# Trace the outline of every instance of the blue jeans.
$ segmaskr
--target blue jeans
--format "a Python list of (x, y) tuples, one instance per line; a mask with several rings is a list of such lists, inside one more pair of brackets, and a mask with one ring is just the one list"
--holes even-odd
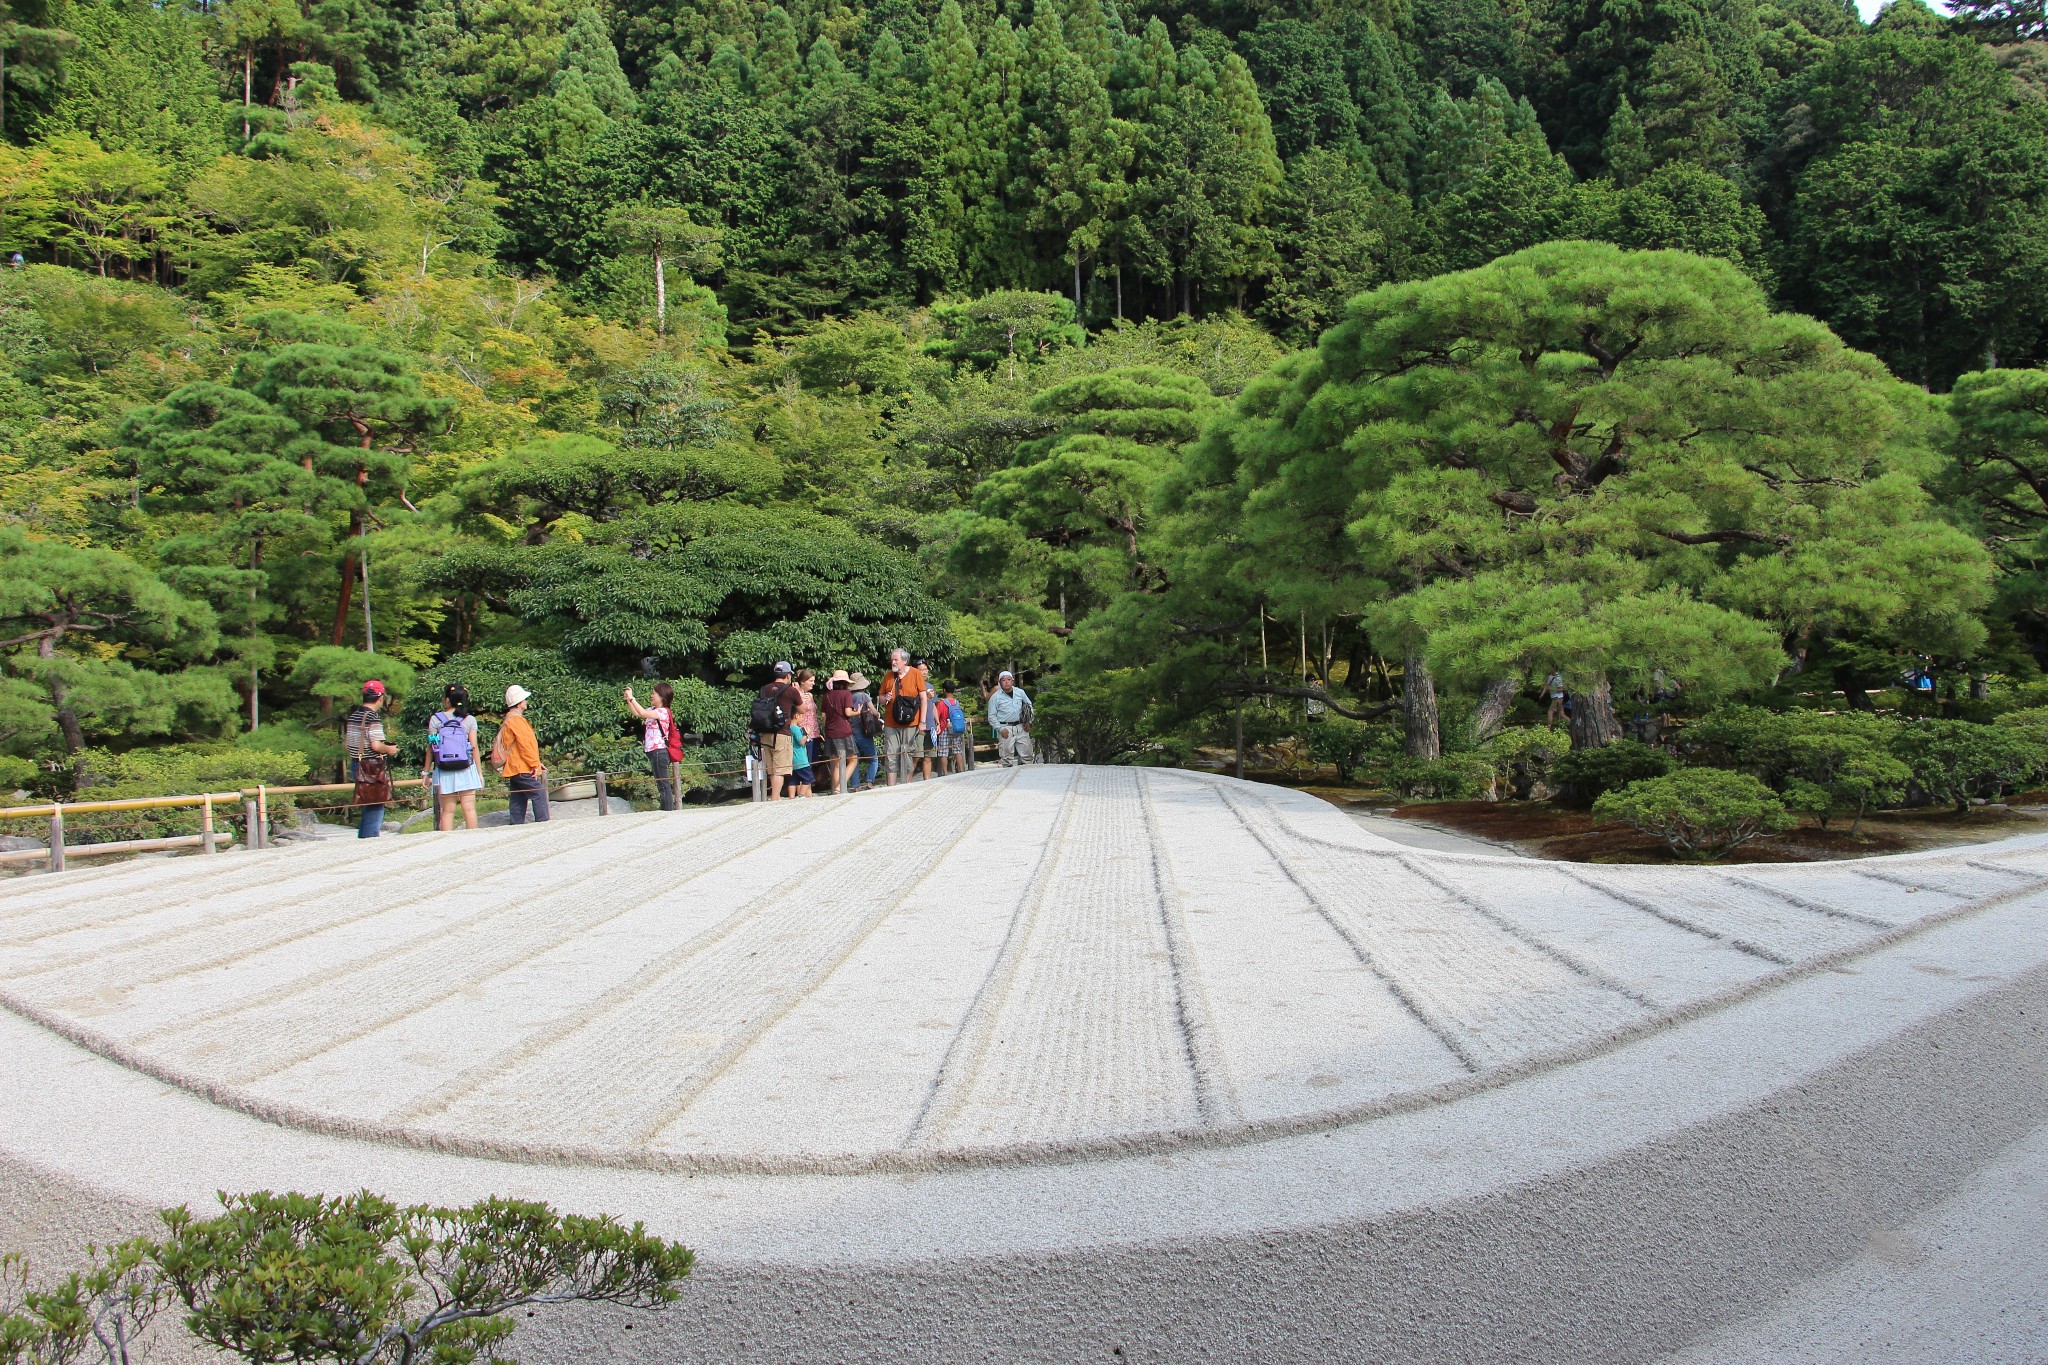
[[(380, 835), (386, 807), (382, 805), (366, 805), (361, 808), (358, 830), (358, 838), (376, 838)], [(350, 764), (350, 778), (352, 782), (358, 780), (359, 762), (352, 760)]]
[(545, 780), (532, 774), (520, 774), (508, 778), (509, 822), (514, 825), (525, 824), (530, 807), (534, 823), (547, 822), (549, 818), (548, 795)]
[(852, 786), (874, 785), (878, 767), (878, 751), (875, 741), (856, 730), (854, 737), (857, 753), (865, 762), (864, 776), (862, 766), (858, 761), (854, 766)]

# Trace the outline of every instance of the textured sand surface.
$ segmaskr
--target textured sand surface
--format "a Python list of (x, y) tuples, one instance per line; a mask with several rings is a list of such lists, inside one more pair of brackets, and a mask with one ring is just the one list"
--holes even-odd
[(865, 796), (130, 865), (0, 890), (0, 1003), (104, 1055), (247, 1113), (317, 1130), (516, 1159), (684, 1170), (831, 1171), (917, 1169), (1245, 1142), (1439, 1102), (1590, 1054), (1936, 921), (2048, 891), (2048, 835), (1909, 859), (1731, 870), (1592, 867), (1421, 851), (1378, 838), (1330, 807), (1290, 792), (1180, 772), (1053, 766), (974, 774)]
[(863, 797), (108, 866), (0, 887), (0, 1242), (52, 1265), (218, 1189), (378, 1190), (405, 1201), (461, 1202), (499, 1193), (630, 1218), (699, 1249), (702, 1267), (681, 1304), (656, 1318), (595, 1311), (529, 1321), (517, 1352), (531, 1362), (1209, 1361), (1650, 1362), (1687, 1347), (1686, 1362), (2029, 1360), (2040, 1339), (2042, 1138), (2048, 1127), (2048, 836), (1871, 862), (1719, 870), (1591, 867), (1405, 847), (1310, 797), (1192, 773), (1051, 767), (989, 772)]

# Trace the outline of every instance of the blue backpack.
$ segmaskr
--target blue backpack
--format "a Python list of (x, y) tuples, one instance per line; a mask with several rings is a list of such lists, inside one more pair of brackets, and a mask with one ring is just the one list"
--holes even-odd
[(966, 722), (963, 708), (957, 699), (949, 699), (944, 702), (948, 715), (948, 727), (950, 732), (956, 734), (964, 733), (966, 728)]
[(444, 770), (462, 770), (470, 767), (474, 758), (472, 746), (465, 718), (451, 713), (437, 713), (433, 719), (435, 727), (434, 750), (437, 768)]

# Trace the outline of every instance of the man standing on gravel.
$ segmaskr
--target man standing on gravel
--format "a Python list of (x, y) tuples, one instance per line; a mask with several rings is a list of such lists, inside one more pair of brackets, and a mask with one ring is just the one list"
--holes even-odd
[(922, 671), (912, 666), (906, 649), (898, 648), (891, 652), (891, 671), (881, 684), (880, 700), (885, 729), (886, 782), (890, 786), (911, 781), (928, 713), (927, 680)]
[(1030, 728), (1034, 718), (1034, 709), (1028, 695), (1016, 686), (1013, 674), (1006, 669), (998, 675), (998, 689), (989, 696), (986, 705), (986, 716), (997, 735), (1001, 765), (1005, 767), (1032, 763), (1033, 756)]

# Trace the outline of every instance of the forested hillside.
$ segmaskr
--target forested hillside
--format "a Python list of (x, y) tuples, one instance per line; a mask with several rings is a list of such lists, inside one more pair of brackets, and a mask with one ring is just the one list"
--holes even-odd
[[(2048, 35), (2039, 0), (1897, 1), (1867, 26), (1845, 0), (880, 0), (5, 0), (0, 18), (0, 530), (0, 785), (56, 794), (236, 769), (273, 780), (333, 767), (337, 705), (375, 674), (421, 708), (442, 679), (533, 688), (541, 740), (573, 764), (631, 761), (618, 686), (666, 676), (689, 723), (730, 748), (749, 687), (773, 659), (872, 666), (900, 642), (968, 681), (1024, 671), (1070, 753), (1183, 752), (1265, 698), (1267, 728), (1298, 723), (1303, 699), (1373, 717), (1403, 700), (1410, 758), (1455, 746), (1436, 699), (1486, 711), (1559, 668), (1590, 696), (1669, 683), (1697, 703), (1779, 697), (1798, 675), (1856, 694), (1930, 667), (1979, 700), (2039, 675), (2048, 490)], [(1614, 737), (1596, 713), (1573, 736), (1590, 749)], [(1567, 352), (1599, 373), (1584, 385), (1551, 364)], [(1510, 452), (1490, 430), (1548, 431)]]

